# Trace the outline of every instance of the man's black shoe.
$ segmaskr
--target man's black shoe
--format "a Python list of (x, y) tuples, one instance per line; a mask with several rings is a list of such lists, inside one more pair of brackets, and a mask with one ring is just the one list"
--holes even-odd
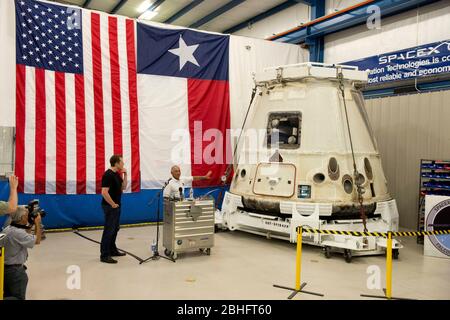
[(110, 255), (113, 257), (121, 256), (125, 256), (126, 254), (126, 253), (118, 251)]
[(110, 257), (105, 257), (107, 258), (100, 258), (100, 261), (106, 263), (113, 264), (117, 263), (117, 260), (115, 260)]

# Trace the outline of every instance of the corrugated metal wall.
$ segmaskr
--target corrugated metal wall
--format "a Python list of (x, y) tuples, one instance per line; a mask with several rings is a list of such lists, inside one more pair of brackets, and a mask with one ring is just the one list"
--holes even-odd
[(0, 176), (13, 171), (13, 160), (14, 152), (13, 148), (14, 142), (14, 127), (0, 127)]
[(400, 223), (402, 227), (415, 230), (417, 226), (417, 211), (419, 188), (419, 171), (420, 159), (429, 159), (450, 160), (450, 91), (440, 91), (436, 92), (425, 93), (370, 99), (366, 100), (367, 111), (377, 140), (381, 155), (384, 170), (391, 195), (396, 198), (400, 216)]

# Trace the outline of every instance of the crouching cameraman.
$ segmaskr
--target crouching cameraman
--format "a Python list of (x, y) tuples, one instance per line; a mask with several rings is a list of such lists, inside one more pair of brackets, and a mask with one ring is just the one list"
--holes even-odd
[[(29, 209), (25, 206), (19, 206), (17, 210), (11, 214), (11, 224), (2, 231), (7, 236), (1, 241), (5, 249), (4, 291), (5, 299), (14, 299), (25, 300), (28, 280), (25, 263), (28, 256), (28, 249), (33, 248), (35, 244), (39, 244), (41, 240), (41, 217), (39, 213), (33, 217), (29, 218)], [(35, 224), (35, 235), (31, 234), (31, 229), (29, 223)]]

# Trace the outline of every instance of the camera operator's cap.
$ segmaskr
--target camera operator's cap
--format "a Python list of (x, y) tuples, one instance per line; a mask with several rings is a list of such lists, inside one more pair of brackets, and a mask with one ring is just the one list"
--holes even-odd
[(18, 206), (17, 210), (14, 212), (10, 214), (10, 216), (13, 222), (17, 222), (21, 220), (28, 212), (27, 208), (24, 206)]

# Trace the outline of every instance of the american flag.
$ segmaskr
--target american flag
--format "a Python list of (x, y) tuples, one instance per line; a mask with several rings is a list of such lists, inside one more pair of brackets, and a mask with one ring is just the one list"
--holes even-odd
[(16, 175), (20, 178), (20, 192), (70, 194), (99, 193), (101, 188), (101, 178), (109, 163), (109, 157), (113, 154), (122, 154), (131, 177), (128, 191), (140, 191), (140, 179), (139, 130), (136, 71), (135, 22), (129, 19), (32, 0), (16, 0)]

